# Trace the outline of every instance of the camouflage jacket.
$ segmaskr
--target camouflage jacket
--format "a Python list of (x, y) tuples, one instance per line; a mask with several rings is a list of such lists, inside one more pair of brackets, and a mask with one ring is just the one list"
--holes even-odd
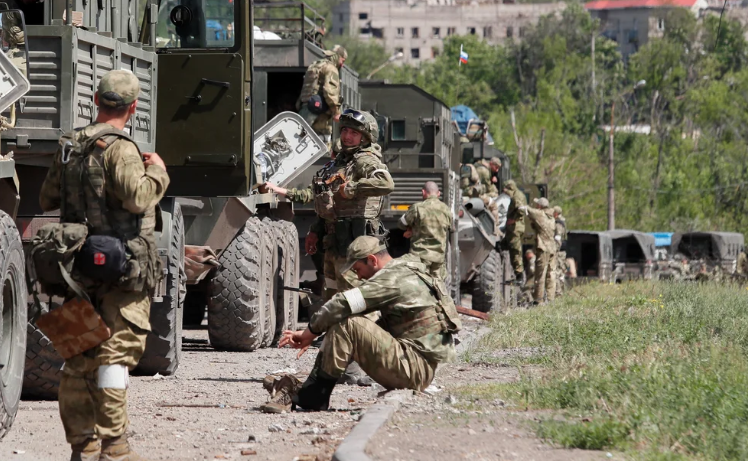
[(412, 234), (410, 241), (410, 252), (420, 257), (421, 260), (433, 263), (444, 263), (445, 259), (448, 235), (453, 223), (453, 219), (451, 209), (437, 197), (433, 196), (421, 202), (415, 203), (403, 216), (402, 220), (407, 227), (411, 228)]
[(340, 82), (339, 71), (337, 64), (338, 56), (336, 53), (326, 52), (327, 56), (317, 61), (310, 65), (306, 72), (298, 104), (299, 108), (317, 93), (323, 96), (329, 107), (328, 113), (333, 116), (341, 112)]
[(556, 243), (554, 239), (555, 231), (555, 222), (552, 209), (541, 209), (527, 208), (528, 214), (532, 227), (535, 232), (537, 241), (535, 246), (539, 249), (551, 253), (556, 253)]
[(511, 199), (507, 212), (507, 228), (510, 229), (513, 225), (514, 233), (523, 233), (525, 229), (524, 213), (519, 210), (519, 207), (528, 205), (527, 204), (526, 198), (523, 192), (512, 186), (507, 186), (508, 194)]
[(359, 287), (337, 294), (312, 316), (309, 325), (310, 330), (316, 333), (327, 331), (330, 327), (353, 315), (361, 315), (377, 311), (381, 313), (379, 324), (400, 342), (414, 348), (430, 362), (442, 362), (455, 359), (455, 352), (452, 334), (460, 330), (461, 324), (454, 305), (443, 282), (431, 276), (419, 258), (414, 255), (409, 254), (399, 258), (393, 259), (371, 278), (363, 282)]
[[(140, 238), (146, 241), (150, 257), (158, 258), (156, 251), (155, 231), (156, 223), (156, 206), (164, 195), (169, 184), (169, 178), (165, 170), (159, 166), (151, 165), (146, 168), (136, 146), (126, 139), (120, 139), (113, 142), (102, 154), (105, 182), (105, 198), (108, 209), (116, 216), (129, 213), (139, 216)], [(62, 192), (62, 180), (63, 168), (59, 151), (58, 151), (42, 185), (39, 200), (42, 210), (46, 212), (59, 209), (64, 199)], [(122, 309), (122, 314), (127, 320), (144, 329), (150, 329), (149, 314), (135, 307), (130, 306)], [(77, 132), (76, 139), (81, 140), (102, 130), (112, 128), (109, 124), (98, 123), (90, 125)], [(68, 196), (72, 191), (72, 185), (68, 184)], [(160, 267), (160, 260), (157, 265), (152, 261), (153, 266)], [(82, 210), (69, 210), (74, 212)]]
[(556, 236), (560, 239), (556, 239), (557, 250), (560, 250), (567, 239), (567, 232), (565, 219), (560, 214), (555, 220), (555, 226), (554, 239)]
[(495, 184), (491, 181), (492, 177), (492, 172), (489, 165), (487, 161), (483, 160), (475, 163), (476, 170), (478, 174), (481, 185), (482, 183), (483, 189), (485, 194), (492, 198), (498, 197), (498, 190)]

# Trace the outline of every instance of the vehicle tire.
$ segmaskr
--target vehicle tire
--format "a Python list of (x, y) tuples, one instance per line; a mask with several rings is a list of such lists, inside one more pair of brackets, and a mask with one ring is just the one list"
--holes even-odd
[(209, 287), (207, 278), (196, 285), (187, 286), (183, 309), (183, 328), (198, 328), (201, 326), (206, 314), (206, 308), (208, 300), (207, 295)]
[(2, 323), (0, 327), (0, 379), (0, 440), (4, 437), (10, 429), (17, 414), (23, 383), (24, 359), (26, 348), (25, 328), (27, 321), (27, 291), (25, 275), (25, 260), (20, 236), (12, 218), (0, 210), (0, 288), (1, 298), (0, 311)]
[(269, 218), (264, 218), (261, 223), (264, 229), (263, 234), (262, 273), (262, 288), (264, 292), (264, 301), (263, 305), (265, 312), (263, 327), (263, 334), (262, 347), (268, 347), (272, 345), (275, 339), (276, 333), (276, 304), (277, 288), (276, 281), (278, 277), (281, 240), (276, 233), (274, 221)]
[(167, 263), (166, 284), (166, 294), (160, 302), (153, 302), (151, 306), (150, 321), (152, 331), (148, 334), (145, 351), (133, 373), (139, 375), (173, 375), (177, 370), (182, 354), (182, 338), (183, 308), (186, 286), (186, 277), (184, 271), (184, 221), (180, 205), (175, 202), (171, 219), (171, 232)]
[(22, 397), (27, 400), (57, 400), (64, 361), (52, 344), (48, 337), (33, 324), (29, 322), (27, 326), (27, 344)]
[(501, 272), (503, 269), (500, 255), (497, 251), (493, 250), (480, 267), (473, 280), (472, 308), (482, 312), (499, 311), (501, 304)]
[(261, 287), (262, 279), (261, 269), (262, 265), (263, 227), (258, 217), (250, 217), (242, 229), (221, 254), (219, 258), (220, 265), (211, 281), (210, 296), (208, 303), (208, 330), (210, 343), (215, 349), (237, 351), (253, 351), (261, 346), (263, 339), (263, 327), (265, 323), (264, 292)]
[(298, 232), (292, 222), (284, 221), (274, 222), (277, 233), (281, 235), (281, 256), (278, 275), (276, 279), (276, 339), (278, 339), (284, 330), (296, 330), (298, 318), (299, 298), (298, 293), (282, 289), (286, 287), (299, 288), (299, 243)]

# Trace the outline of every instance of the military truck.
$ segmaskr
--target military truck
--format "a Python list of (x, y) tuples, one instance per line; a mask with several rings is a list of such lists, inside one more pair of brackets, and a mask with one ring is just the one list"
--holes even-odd
[(737, 269), (737, 258), (744, 247), (744, 237), (742, 233), (722, 232), (688, 232), (672, 234), (671, 253), (682, 255), (689, 261), (691, 273), (696, 274), (704, 264), (709, 271), (718, 269), (727, 274), (734, 274)]
[[(17, 176), (20, 181), (20, 199), (12, 210), (24, 243), (28, 243), (40, 226), (58, 219), (56, 214), (42, 213), (36, 199), (61, 134), (94, 121), (96, 113), (93, 98), (99, 79), (109, 69), (130, 69), (142, 83), (136, 112), (126, 129), (143, 151), (157, 151), (165, 161), (172, 182), (161, 205), (162, 227), (157, 245), (166, 271), (161, 285), (156, 287), (151, 310), (152, 330), (138, 372), (146, 374), (173, 374), (181, 359), (181, 334), (185, 285), (191, 285), (190, 295), (193, 305), (208, 304), (208, 328), (211, 344), (218, 349), (249, 351), (272, 344), (284, 328), (295, 329), (299, 299), (282, 287), (298, 285), (298, 235), (288, 220), (292, 215), (291, 205), (278, 202), (272, 194), (261, 194), (254, 186), (270, 178), (281, 184), (289, 184), (297, 173), (325, 153), (324, 144), (297, 114), (282, 112), (259, 130), (253, 130), (253, 35), (248, 33), (253, 13), (250, 2), (225, 3), (214, 0), (180, 0), (169, 5), (169, 15), (159, 15), (157, 2), (149, 0), (141, 12), (136, 4), (118, 0), (102, 3), (75, 0), (23, 6), (32, 10), (26, 35), (29, 51), (31, 91), (19, 101), (15, 127), (3, 133), (1, 148), (14, 150)], [(62, 361), (44, 335), (33, 325), (36, 317), (58, 303), (57, 299), (43, 299), (42, 305), (31, 306), (23, 394), (36, 398), (56, 398)], [(207, 31), (217, 23), (236, 32), (208, 40)]]
[[(0, 305), (0, 440), (9, 432), (18, 410), (21, 394), (26, 343), (25, 327), (27, 322), (27, 291), (23, 248), (20, 234), (13, 220), (19, 200), (14, 158), (13, 152), (2, 151), (6, 154), (0, 154), (0, 285), (2, 295)], [(4, 52), (0, 53), (0, 112), (10, 116), (10, 120), (6, 120), (2, 123), (7, 126), (13, 124), (13, 115), (17, 108), (12, 108), (10, 114), (6, 113), (6, 109), (10, 108), (29, 91), (30, 85), (25, 76), (29, 74), (27, 68), (18, 69)], [(25, 47), (21, 52), (27, 54)]]
[(604, 232), (574, 230), (567, 233), (567, 259), (572, 258), (574, 265), (572, 276), (568, 278), (570, 284), (574, 285), (593, 280), (598, 280), (606, 283), (611, 281), (613, 267), (613, 241), (610, 233)]
[(613, 261), (614, 269), (613, 274), (615, 282), (619, 282), (637, 279), (643, 279), (647, 280), (652, 279), (655, 265), (655, 236), (646, 233), (632, 230), (613, 230), (608, 232), (612, 239), (613, 251)]

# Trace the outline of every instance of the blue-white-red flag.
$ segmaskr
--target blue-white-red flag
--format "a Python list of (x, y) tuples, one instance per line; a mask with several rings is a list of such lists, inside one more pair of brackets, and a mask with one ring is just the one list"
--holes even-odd
[(459, 65), (468, 63), (468, 53), (464, 52), (462, 46), (461, 44), (459, 60)]

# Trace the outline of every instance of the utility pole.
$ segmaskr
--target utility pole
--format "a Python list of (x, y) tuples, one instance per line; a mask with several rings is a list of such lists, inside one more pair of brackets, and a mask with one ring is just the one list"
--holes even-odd
[(608, 205), (608, 230), (615, 230), (615, 208), (614, 185), (614, 132), (615, 128), (614, 119), (616, 100), (615, 98), (612, 103), (610, 121), (609, 145), (608, 168), (608, 193), (607, 197)]

